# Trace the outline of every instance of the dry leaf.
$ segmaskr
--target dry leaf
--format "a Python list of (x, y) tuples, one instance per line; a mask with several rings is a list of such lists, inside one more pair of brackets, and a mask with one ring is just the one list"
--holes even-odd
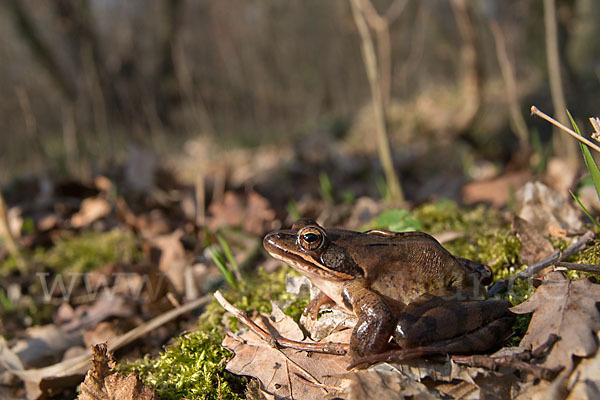
[(538, 232), (543, 235), (548, 235), (551, 226), (559, 227), (568, 231), (578, 230), (582, 224), (580, 220), (580, 212), (571, 206), (564, 198), (541, 182), (528, 182), (516, 193), (517, 207), (517, 215), (531, 223)]
[[(600, 354), (598, 351), (593, 358), (582, 360), (571, 375), (574, 379), (575, 383), (568, 386), (572, 388), (566, 400), (600, 399)], [(597, 340), (600, 341), (600, 334), (596, 333)]]
[(245, 211), (244, 213), (243, 201), (240, 195), (230, 191), (227, 191), (224, 195), (223, 201), (220, 203), (211, 203), (208, 209), (212, 217), (210, 223), (210, 227), (214, 229), (224, 225), (229, 226), (240, 226), (243, 222)]
[(531, 178), (531, 171), (519, 171), (504, 174), (504, 175), (483, 181), (475, 181), (468, 183), (463, 187), (462, 192), (463, 199), (465, 203), (470, 204), (481, 202), (490, 202), (496, 207), (500, 207), (507, 204), (509, 200), (511, 192), (520, 187)]
[(165, 274), (177, 292), (178, 293), (185, 293), (185, 269), (188, 264), (184, 247), (180, 239), (183, 234), (179, 229), (172, 233), (156, 237), (151, 240), (152, 247), (161, 253), (158, 260), (159, 270)]
[(81, 385), (81, 393), (78, 397), (78, 400), (153, 400), (158, 398), (153, 388), (144, 385), (136, 374), (131, 373), (127, 376), (112, 371), (114, 363), (107, 354), (107, 348), (106, 344), (93, 345), (92, 363), (92, 367), (88, 372), (84, 381)]
[(80, 228), (90, 224), (95, 221), (109, 214), (111, 210), (111, 206), (105, 199), (98, 197), (91, 197), (83, 200), (81, 204), (80, 210), (71, 217), (71, 223), (73, 227)]
[(554, 248), (548, 239), (541, 234), (532, 224), (522, 218), (515, 216), (512, 223), (512, 228), (515, 233), (521, 242), (520, 258), (523, 264), (532, 265), (542, 260), (554, 252)]
[(245, 231), (251, 233), (261, 236), (272, 229), (271, 222), (275, 219), (276, 215), (268, 200), (252, 190), (245, 196), (229, 191), (225, 193), (223, 201), (219, 203), (212, 203), (209, 207), (209, 211), (212, 216), (210, 223), (210, 227), (214, 229), (224, 225), (233, 227), (242, 226)]
[[(248, 331), (240, 335), (227, 336), (223, 342), (223, 346), (235, 353), (234, 357), (227, 363), (227, 370), (235, 374), (253, 376), (261, 381), (261, 389), (267, 393), (277, 398), (322, 399), (340, 389), (343, 379), (340, 375), (346, 372), (346, 367), (349, 363), (349, 358), (335, 355), (313, 353), (309, 354), (305, 352), (291, 349), (275, 349), (252, 332)], [(300, 341), (304, 339), (304, 335), (296, 323), (289, 317), (276, 312), (280, 317), (274, 321), (269, 320), (273, 328), (284, 338)], [(344, 340), (338, 336), (327, 340), (340, 342)], [(257, 318), (255, 322), (265, 327), (261, 319)], [(345, 340), (349, 339), (347, 335)]]
[(450, 382), (458, 380), (474, 383), (474, 378), (481, 374), (485, 374), (486, 370), (479, 368), (462, 366), (450, 360), (441, 363), (420, 359), (408, 360), (400, 364), (393, 364), (393, 367), (404, 375), (416, 381), (420, 381), (426, 378), (440, 382)]
[(128, 318), (135, 314), (136, 310), (136, 306), (131, 299), (120, 294), (116, 294), (110, 289), (103, 289), (97, 296), (93, 304), (85, 304), (77, 307), (74, 311), (73, 318), (60, 328), (70, 331), (97, 324), (102, 321), (111, 317)]
[(390, 371), (372, 370), (362, 371), (346, 375), (350, 378), (350, 384), (344, 392), (348, 400), (365, 400), (372, 399), (385, 400), (408, 399), (442, 399), (439, 395), (434, 392), (429, 390), (424, 384)]
[(269, 223), (275, 219), (276, 215), (269, 202), (266, 198), (253, 191), (248, 193), (246, 213), (244, 221), (244, 229), (246, 232), (253, 233), (260, 236), (264, 235), (270, 228)]
[(26, 338), (18, 341), (11, 349), (19, 358), (25, 368), (40, 367), (57, 362), (62, 359), (63, 353), (69, 348), (83, 344), (81, 332), (71, 332), (52, 324), (48, 325), (31, 327), (26, 330)]
[(552, 272), (546, 275), (542, 283), (528, 300), (518, 306), (512, 307), (511, 311), (520, 314), (533, 312), (533, 316), (528, 329), (520, 344), (523, 347), (536, 348), (545, 342), (552, 333), (562, 337), (553, 347), (550, 353), (542, 363), (544, 367), (553, 369), (562, 366), (568, 371), (572, 370), (573, 364), (572, 356), (589, 357), (597, 351), (598, 345), (594, 334), (600, 330), (600, 312), (597, 305), (600, 300), (600, 285), (594, 284), (585, 278), (573, 281), (566, 278), (559, 272)]

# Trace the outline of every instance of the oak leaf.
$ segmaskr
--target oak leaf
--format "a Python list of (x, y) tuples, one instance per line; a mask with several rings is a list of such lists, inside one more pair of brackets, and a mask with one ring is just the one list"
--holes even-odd
[(563, 366), (569, 372), (573, 367), (572, 356), (588, 357), (594, 354), (599, 347), (594, 334), (600, 330), (600, 312), (598, 308), (600, 301), (600, 285), (594, 284), (585, 278), (573, 281), (567, 279), (561, 272), (552, 272), (546, 275), (542, 283), (528, 300), (510, 310), (518, 314), (534, 312), (528, 329), (520, 344), (522, 347), (537, 348), (545, 342), (550, 334), (556, 334), (561, 338), (553, 347), (542, 363), (544, 367), (553, 369)]
[(144, 385), (141, 381), (138, 376), (133, 373), (125, 376), (112, 370), (114, 363), (107, 352), (107, 348), (106, 344), (93, 345), (92, 367), (88, 372), (84, 381), (81, 385), (81, 393), (78, 397), (78, 400), (157, 400), (158, 398), (153, 388)]
[[(346, 367), (350, 361), (348, 357), (327, 354), (311, 353), (290, 349), (276, 349), (252, 332), (248, 331), (241, 334), (228, 336), (223, 341), (223, 346), (236, 354), (227, 364), (227, 370), (235, 374), (253, 376), (261, 382), (261, 390), (276, 398), (322, 399), (341, 389), (343, 379), (340, 375), (347, 372)], [(305, 338), (299, 326), (289, 316), (285, 316), (275, 305), (272, 317), (265, 316), (272, 328), (282, 337), (292, 340), (301, 341)], [(346, 337), (327, 338), (329, 342), (348, 342), (350, 330), (345, 330)], [(268, 330), (261, 318), (257, 318), (254, 322)]]

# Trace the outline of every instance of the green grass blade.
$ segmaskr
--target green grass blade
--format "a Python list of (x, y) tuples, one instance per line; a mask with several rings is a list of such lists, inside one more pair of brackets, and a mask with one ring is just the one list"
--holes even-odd
[(594, 219), (586, 208), (582, 203), (578, 197), (571, 191), (569, 191), (572, 196), (577, 202), (583, 211), (586, 215), (594, 224), (597, 228), (598, 229), (600, 230), (600, 223)]
[[(600, 170), (593, 157), (588, 147), (584, 143), (579, 142), (583, 155), (584, 160), (591, 176), (599, 199), (600, 199)], [(581, 136), (583, 136), (574, 120), (567, 109), (567, 113), (575, 131)]]
[(334, 204), (333, 188), (332, 187), (331, 181), (328, 176), (324, 171), (319, 174), (320, 192), (321, 196), (324, 200), (330, 204)]
[(219, 243), (227, 260), (229, 264), (233, 269), (234, 271), (238, 271), (239, 273), (239, 266), (234, 257), (233, 256), (231, 249), (228, 243), (227, 242), (221, 235), (217, 234), (216, 236)]
[(225, 279), (231, 287), (237, 289), (237, 283), (231, 270), (227, 265), (225, 261), (225, 258), (222, 253), (214, 248), (211, 248), (209, 251), (211, 256), (213, 260)]

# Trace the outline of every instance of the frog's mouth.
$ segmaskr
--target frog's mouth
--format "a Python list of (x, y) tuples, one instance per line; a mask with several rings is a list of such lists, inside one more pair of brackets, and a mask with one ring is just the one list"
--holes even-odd
[[(266, 236), (263, 241), (263, 246), (271, 256), (289, 265), (302, 274), (328, 279), (343, 280), (353, 279), (353, 276), (327, 268), (317, 259), (307, 254), (292, 251), (282, 244), (289, 242), (282, 232), (275, 232)], [(291, 246), (295, 245), (295, 241), (291, 241)]]

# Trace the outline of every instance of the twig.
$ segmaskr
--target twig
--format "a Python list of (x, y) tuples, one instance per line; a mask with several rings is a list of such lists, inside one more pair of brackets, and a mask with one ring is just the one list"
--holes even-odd
[(526, 350), (520, 353), (504, 356), (493, 356), (481, 355), (461, 356), (455, 355), (451, 356), (452, 360), (457, 363), (475, 367), (485, 368), (491, 370), (496, 370), (500, 367), (506, 367), (523, 371), (530, 373), (537, 378), (552, 381), (557, 374), (563, 369), (563, 367), (552, 369), (547, 368), (537, 365), (533, 365), (528, 362), (533, 359), (538, 359), (544, 357), (551, 348), (560, 338), (556, 334), (551, 334), (545, 342), (537, 348), (532, 350)]
[(600, 152), (600, 147), (592, 142), (586, 138), (577, 134), (577, 133), (541, 111), (537, 107), (533, 106), (531, 108), (531, 114), (542, 118), (564, 131), (583, 143), (595, 150)]
[(529, 152), (529, 147), (528, 129), (520, 109), (517, 87), (515, 76), (511, 63), (508, 56), (504, 35), (497, 21), (493, 18), (489, 23), (496, 49), (496, 54), (501, 73), (506, 89), (506, 93), (509, 107), (510, 119), (512, 127), (518, 139), (520, 149), (524, 154)]
[(589, 120), (592, 125), (594, 129), (594, 131), (591, 136), (594, 140), (600, 140), (600, 118), (596, 117), (590, 117)]
[(249, 329), (264, 341), (270, 344), (274, 347), (279, 347), (290, 348), (303, 351), (317, 352), (338, 355), (343, 355), (347, 353), (349, 345), (342, 343), (309, 343), (296, 341), (284, 338), (278, 335), (276, 336), (272, 335), (266, 330), (251, 320), (245, 312), (235, 307), (224, 298), (220, 291), (215, 291), (214, 297), (224, 309), (231, 313)]
[[(20, 365), (19, 368), (4, 365), (9, 371), (26, 382), (34, 382), (39, 383), (42, 379), (50, 378), (55, 379), (72, 375), (84, 374), (85, 370), (89, 369), (91, 354), (89, 350), (84, 354), (80, 355), (43, 368), (35, 369), (24, 369)], [(193, 310), (204, 305), (210, 301), (210, 295), (200, 298), (175, 309), (170, 310), (150, 320), (120, 336), (112, 338), (107, 341), (108, 350), (113, 351), (145, 335), (177, 317), (182, 314)], [(3, 346), (2, 340), (0, 340), (0, 353), (10, 350)], [(2, 358), (0, 358), (0, 364), (2, 364)]]
[(556, 263), (556, 267), (557, 266), (566, 268), (570, 270), (574, 270), (579, 271), (590, 273), (600, 273), (600, 265), (594, 264), (583, 264), (567, 262), (560, 262)]
[(581, 237), (582, 238), (563, 252), (557, 251), (545, 259), (538, 263), (517, 274), (514, 278), (522, 279), (527, 278), (547, 267), (557, 262), (567, 258), (581, 251), (586, 248), (588, 242), (594, 238), (594, 234), (592, 231), (588, 231)]
[[(319, 343), (307, 343), (294, 341), (283, 338), (276, 332), (275, 328), (271, 326), (265, 318), (261, 316), (262, 320), (269, 332), (258, 325), (247, 316), (246, 313), (240, 310), (227, 301), (219, 291), (214, 292), (215, 299), (229, 312), (233, 314), (236, 318), (272, 347), (280, 352), (280, 354), (305, 375), (303, 378), (327, 392), (328, 386), (322, 383), (312, 374), (288, 356), (288, 355), (281, 351), (281, 347), (294, 348), (292, 349), (320, 352), (334, 354), (345, 354), (346, 350), (342, 353), (337, 352), (333, 353), (321, 349), (329, 349), (328, 345), (332, 345), (332, 343), (321, 344)], [(348, 344), (337, 344), (347, 348)], [(313, 345), (319, 345), (320, 349), (315, 348)]]
[[(568, 121), (565, 113), (566, 105), (561, 76), (557, 26), (555, 0), (544, 0), (544, 14), (545, 36), (547, 63), (551, 95), (555, 116), (561, 123), (566, 124)], [(576, 155), (577, 149), (571, 142), (565, 141), (557, 137), (554, 141), (555, 151), (557, 154), (565, 156), (570, 165), (576, 165), (577, 161)]]
[(378, 150), (379, 156), (386, 178), (390, 199), (394, 201), (404, 202), (404, 198), (397, 174), (394, 168), (389, 141), (387, 134), (385, 109), (382, 91), (378, 74), (377, 61), (373, 41), (363, 14), (360, 0), (349, 0), (351, 7), (354, 20), (361, 38), (361, 49), (364, 62), (371, 91), (372, 104), (375, 117), (375, 128), (377, 135)]
[(581, 238), (580, 240), (562, 252), (557, 250), (543, 260), (531, 266), (506, 280), (506, 278), (497, 282), (488, 290), (488, 294), (491, 296), (505, 291), (508, 287), (512, 286), (517, 279), (523, 279), (528, 278), (547, 267), (565, 259), (581, 251), (587, 247), (587, 243), (594, 238), (595, 234), (591, 231), (587, 231)]
[(7, 214), (7, 210), (3, 195), (0, 190), (0, 236), (3, 236), (5, 240), (5, 244), (8, 251), (17, 261), (20, 259), (20, 254), (18, 246), (17, 246), (11, 231), (9, 223)]

